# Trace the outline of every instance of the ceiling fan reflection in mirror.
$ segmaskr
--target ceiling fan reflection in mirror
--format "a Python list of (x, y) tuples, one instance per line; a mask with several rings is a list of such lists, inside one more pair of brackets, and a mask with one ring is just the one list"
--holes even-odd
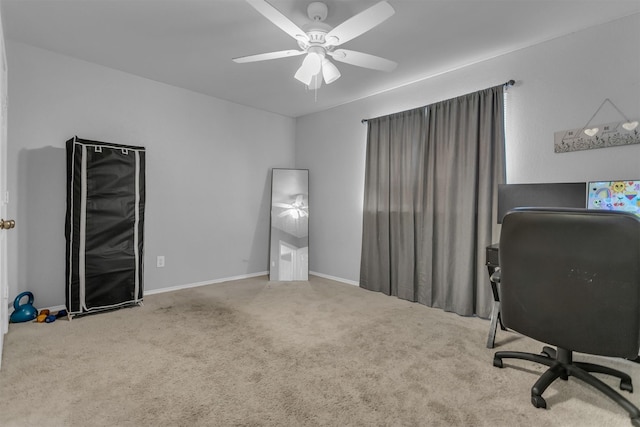
[(303, 194), (297, 194), (295, 200), (291, 203), (280, 203), (276, 202), (272, 205), (275, 207), (283, 208), (284, 210), (279, 213), (278, 217), (290, 216), (294, 219), (303, 218), (309, 216), (308, 207)]
[(297, 41), (300, 50), (285, 50), (241, 57), (232, 59), (237, 63), (244, 63), (268, 60), (302, 55), (306, 55), (294, 77), (311, 89), (319, 89), (323, 79), (327, 84), (334, 82), (341, 76), (340, 71), (327, 57), (328, 56), (339, 62), (375, 70), (390, 72), (398, 65), (393, 61), (369, 54), (337, 47), (366, 32), (380, 24), (394, 14), (394, 10), (387, 1), (382, 1), (350, 18), (334, 28), (323, 22), (327, 16), (328, 8), (323, 2), (313, 2), (308, 5), (307, 12), (311, 22), (302, 29), (265, 0), (246, 0), (249, 4), (278, 27)]

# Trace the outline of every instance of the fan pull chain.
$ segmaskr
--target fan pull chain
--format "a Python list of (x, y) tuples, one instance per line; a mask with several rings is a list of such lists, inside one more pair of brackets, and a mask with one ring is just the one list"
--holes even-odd
[(315, 89), (314, 98), (314, 102), (317, 102), (318, 84), (318, 74), (316, 74), (315, 77), (315, 83), (314, 87)]

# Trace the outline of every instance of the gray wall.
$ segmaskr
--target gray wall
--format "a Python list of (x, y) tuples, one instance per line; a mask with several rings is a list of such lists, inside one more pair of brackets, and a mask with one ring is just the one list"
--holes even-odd
[[(507, 182), (543, 182), (586, 181), (594, 179), (640, 179), (640, 145), (558, 154), (553, 153), (554, 132), (583, 127), (605, 98), (610, 98), (631, 119), (640, 119), (640, 57), (637, 50), (640, 37), (640, 15), (634, 15), (427, 79), (421, 82), (319, 113), (296, 119), (296, 167), (310, 169), (310, 205), (313, 209), (310, 225), (310, 270), (352, 282), (358, 282), (361, 244), (366, 128), (359, 120), (405, 110), (451, 98), (515, 79), (518, 84), (509, 90), (507, 113)], [(592, 124), (602, 124), (623, 119), (612, 107), (603, 108)]]
[[(509, 182), (546, 182), (617, 178), (640, 178), (640, 145), (562, 154), (553, 153), (553, 132), (582, 127), (605, 98), (610, 98), (631, 118), (640, 118), (640, 59), (636, 53), (640, 32), (639, 14), (436, 76), (418, 83), (296, 120), (212, 98), (21, 44), (8, 42), (9, 84), (8, 185), (10, 193), (9, 216), (19, 223), (11, 236), (8, 250), (10, 298), (26, 289), (34, 291), (38, 307), (64, 304), (64, 141), (72, 136), (148, 147), (145, 273), (147, 290), (156, 290), (264, 272), (268, 269), (269, 233), (270, 167), (310, 169), (310, 271), (356, 284), (359, 277), (366, 127), (359, 120), (417, 107), (516, 79), (518, 84), (508, 92), (507, 167)], [(614, 110), (605, 108), (594, 121), (601, 124), (621, 119)], [(166, 268), (154, 267), (157, 255), (166, 255)]]
[[(145, 290), (154, 290), (261, 273), (268, 271), (270, 195), (270, 171), (272, 167), (294, 168), (294, 123), (293, 119), (209, 97), (21, 44), (8, 42), (9, 83), (8, 166), (9, 216), (18, 223), (9, 240), (8, 261), (10, 300), (25, 289), (34, 292), (36, 308), (64, 305), (65, 247), (64, 231), (66, 184), (65, 141), (75, 135), (82, 138), (147, 147), (147, 197), (145, 235)], [(166, 256), (166, 268), (156, 268), (157, 255)]]

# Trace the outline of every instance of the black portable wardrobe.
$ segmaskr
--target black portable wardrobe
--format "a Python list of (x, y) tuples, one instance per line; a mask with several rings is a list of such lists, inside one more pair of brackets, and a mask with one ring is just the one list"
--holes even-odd
[(65, 229), (66, 243), (66, 306), (70, 315), (87, 313), (141, 303), (143, 296), (143, 269), (145, 190), (145, 148), (141, 147), (86, 140), (75, 137), (66, 142), (67, 164), (67, 208)]

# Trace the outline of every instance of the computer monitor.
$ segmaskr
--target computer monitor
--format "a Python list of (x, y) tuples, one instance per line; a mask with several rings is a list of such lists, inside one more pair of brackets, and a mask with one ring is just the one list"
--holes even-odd
[(640, 216), (640, 180), (618, 180), (616, 181), (594, 181), (588, 183), (587, 209), (591, 209), (620, 211), (633, 213)]
[(585, 208), (586, 182), (575, 182), (573, 183), (545, 183), (511, 184), (500, 184), (498, 188), (498, 211), (497, 222), (501, 223), (504, 216), (510, 210), (519, 207), (542, 207), (575, 208)]

